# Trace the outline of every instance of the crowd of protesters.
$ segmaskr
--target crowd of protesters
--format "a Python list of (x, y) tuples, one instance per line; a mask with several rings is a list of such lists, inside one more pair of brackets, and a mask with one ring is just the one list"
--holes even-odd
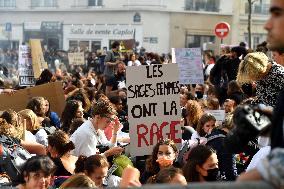
[[(66, 103), (63, 111), (59, 116), (50, 106), (48, 99), (41, 97), (34, 97), (28, 101), (23, 110), (16, 112), (10, 109), (0, 111), (0, 136), (2, 145), (4, 140), (16, 146), (20, 146), (32, 155), (19, 169), (14, 169), (15, 173), (5, 172), (5, 168), (2, 163), (0, 167), (1, 175), (0, 180), (2, 184), (10, 184), (22, 189), (45, 188), (52, 187), (57, 188), (80, 187), (138, 187), (145, 184), (158, 184), (162, 183), (184, 185), (194, 182), (211, 182), (218, 181), (222, 182), (240, 180), (260, 180), (252, 176), (250, 170), (258, 169), (265, 179), (269, 178), (276, 187), (280, 187), (283, 180), (283, 165), (275, 172), (267, 172), (274, 167), (269, 167), (268, 159), (262, 163), (275, 145), (275, 141), (271, 141), (266, 130), (262, 135), (254, 134), (250, 128), (256, 123), (250, 121), (251, 117), (242, 115), (251, 113), (246, 107), (258, 108), (258, 111), (267, 117), (273, 108), (278, 108), (277, 101), (278, 95), (284, 88), (284, 72), (282, 52), (274, 48), (270, 59), (266, 41), (253, 50), (246, 48), (244, 42), (234, 47), (224, 47), (220, 55), (216, 56), (212, 51), (203, 51), (204, 84), (180, 85), (180, 98), (182, 138), (182, 145), (180, 149), (171, 139), (164, 138), (154, 145), (151, 155), (141, 157), (131, 157), (128, 152), (130, 140), (127, 104), (126, 71), (126, 66), (146, 66), (156, 64), (171, 64), (171, 56), (152, 53), (119, 53), (119, 42), (114, 42), (107, 54), (99, 54), (95, 52), (87, 53), (86, 66), (69, 66), (64, 52), (57, 53), (56, 57), (47, 52), (45, 57), (47, 62), (52, 62), (51, 69), (44, 70), (36, 82), (37, 85), (58, 81), (62, 82)], [(207, 110), (225, 110), (225, 119), (221, 123)], [(17, 59), (16, 53), (8, 52), (4, 55), (0, 50), (0, 63), (7, 55), (11, 55), (11, 63)], [(5, 89), (5, 78), (0, 83), (3, 87), (2, 92), (12, 95), (13, 91)], [(272, 158), (281, 163), (281, 151), (277, 151)], [(259, 118), (255, 112), (249, 115)], [(237, 127), (240, 134), (236, 137)], [(243, 118), (249, 122), (240, 122)], [(15, 86), (15, 90), (21, 87)], [(240, 127), (245, 128), (241, 131)]]

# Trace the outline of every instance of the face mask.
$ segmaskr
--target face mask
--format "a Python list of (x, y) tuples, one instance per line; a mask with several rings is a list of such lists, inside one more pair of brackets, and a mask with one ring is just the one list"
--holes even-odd
[(173, 160), (165, 158), (166, 157), (161, 157), (157, 159), (156, 162), (158, 162), (161, 167), (168, 167), (172, 165), (173, 164)]
[(203, 178), (207, 181), (216, 181), (220, 180), (220, 173), (218, 168), (213, 168), (215, 169), (211, 169), (207, 170), (208, 176), (203, 176)]
[(203, 97), (203, 93), (200, 91), (196, 91), (195, 93), (197, 98), (200, 99), (204, 98)]
[(93, 86), (97, 85), (96, 84), (96, 80), (95, 79), (91, 79), (91, 81), (90, 81)]

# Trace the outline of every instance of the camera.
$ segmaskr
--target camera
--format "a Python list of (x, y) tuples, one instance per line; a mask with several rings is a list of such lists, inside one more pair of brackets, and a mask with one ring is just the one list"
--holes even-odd
[[(254, 108), (254, 109), (247, 105), (246, 104), (243, 108), (243, 112), (245, 113), (244, 118), (243, 118), (245, 122), (251, 129), (252, 130), (254, 130), (255, 134), (258, 135), (262, 133), (267, 130), (268, 127), (270, 126), (271, 122), (268, 116), (267, 116), (256, 110), (256, 108)], [(242, 114), (240, 118), (240, 120), (242, 120)], [(237, 119), (236, 122), (238, 121)]]
[(256, 106), (244, 105), (236, 108), (235, 112), (234, 110), (233, 121), (234, 127), (224, 140), (224, 144), (227, 150), (233, 153), (237, 153), (242, 152), (242, 151), (246, 145), (248, 145), (251, 141), (255, 141), (258, 136), (263, 134), (267, 132), (270, 128), (271, 124), (271, 120), (270, 117), (262, 112), (260, 106), (258, 105)]

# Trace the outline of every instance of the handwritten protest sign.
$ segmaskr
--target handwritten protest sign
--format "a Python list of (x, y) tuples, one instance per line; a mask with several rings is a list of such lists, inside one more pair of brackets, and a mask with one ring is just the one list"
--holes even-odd
[(83, 52), (80, 52), (76, 53), (68, 53), (69, 66), (70, 65), (84, 65), (85, 63), (84, 54)]
[(176, 48), (175, 51), (175, 56), (176, 62), (178, 65), (180, 74), (179, 76), (181, 85), (182, 84), (204, 84), (203, 68), (201, 56), (201, 49), (199, 48)]
[(214, 124), (218, 127), (223, 125), (222, 124), (225, 119), (226, 113), (225, 115), (225, 110), (207, 110), (204, 112), (212, 114), (215, 118), (216, 119), (216, 123)]
[(24, 89), (16, 91), (11, 95), (5, 94), (1, 94), (0, 97), (0, 111), (2, 111), (8, 109), (12, 109), (16, 111), (19, 111), (25, 109), (28, 102), (32, 97), (40, 96), (44, 97), (49, 100), (50, 104), (51, 110), (55, 112), (60, 116), (64, 108), (65, 104), (64, 92), (63, 91), (61, 82), (52, 82), (54, 83), (50, 83)]
[(42, 50), (41, 43), (40, 39), (30, 39), (31, 55), (32, 59), (32, 63), (33, 67), (34, 75), (35, 78), (39, 78), (41, 73), (43, 70), (48, 68), (47, 63), (45, 62)]
[(148, 155), (151, 154), (153, 147), (159, 141), (164, 138), (171, 138), (178, 146), (181, 142), (180, 110), (179, 99), (179, 92), (178, 69), (177, 64), (169, 64), (165, 65), (155, 65), (135, 67), (127, 67), (126, 73), (128, 104), (128, 115), (130, 127), (130, 135), (131, 143), (130, 151), (131, 155), (136, 156)]
[(35, 83), (33, 68), (32, 64), (31, 51), (30, 47), (26, 45), (20, 45), (19, 48), (18, 68), (19, 74), (19, 85), (22, 86), (33, 86)]

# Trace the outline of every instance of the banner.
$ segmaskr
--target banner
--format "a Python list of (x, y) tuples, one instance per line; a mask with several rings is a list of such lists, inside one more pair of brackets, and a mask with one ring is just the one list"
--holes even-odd
[(20, 45), (19, 48), (18, 68), (19, 74), (19, 86), (31, 86), (35, 85), (34, 73), (33, 70), (31, 54), (31, 50), (29, 46), (25, 45)]
[(16, 91), (11, 95), (5, 94), (1, 94), (0, 97), (0, 111), (2, 111), (8, 109), (12, 109), (18, 112), (19, 111), (25, 109), (28, 102), (32, 97), (42, 96), (49, 100), (50, 104), (51, 110), (55, 112), (56, 112), (60, 117), (65, 105), (65, 101), (64, 94), (61, 82), (52, 82), (54, 83), (50, 83), (24, 89)]
[(70, 65), (83, 65), (85, 64), (84, 53), (85, 52), (80, 52), (76, 53), (68, 53), (69, 66)]
[(44, 69), (48, 69), (47, 63), (45, 62), (41, 45), (40, 39), (30, 39), (31, 55), (32, 59), (32, 63), (33, 67), (34, 75), (35, 78), (39, 78), (41, 73), (43, 70)]
[(128, 116), (130, 128), (130, 152), (132, 156), (137, 156), (150, 155), (153, 149), (153, 146), (157, 144), (162, 138), (170, 138), (179, 146), (182, 137), (180, 121), (181, 117), (181, 110), (179, 102), (179, 93), (178, 68), (177, 64), (168, 64), (166, 65), (155, 65), (134, 67), (136, 66), (127, 67), (126, 71), (128, 112)]
[(175, 56), (176, 62), (178, 65), (180, 74), (179, 76), (181, 85), (182, 84), (204, 84), (203, 65), (202, 63), (201, 50), (200, 48), (179, 48), (175, 49)]

